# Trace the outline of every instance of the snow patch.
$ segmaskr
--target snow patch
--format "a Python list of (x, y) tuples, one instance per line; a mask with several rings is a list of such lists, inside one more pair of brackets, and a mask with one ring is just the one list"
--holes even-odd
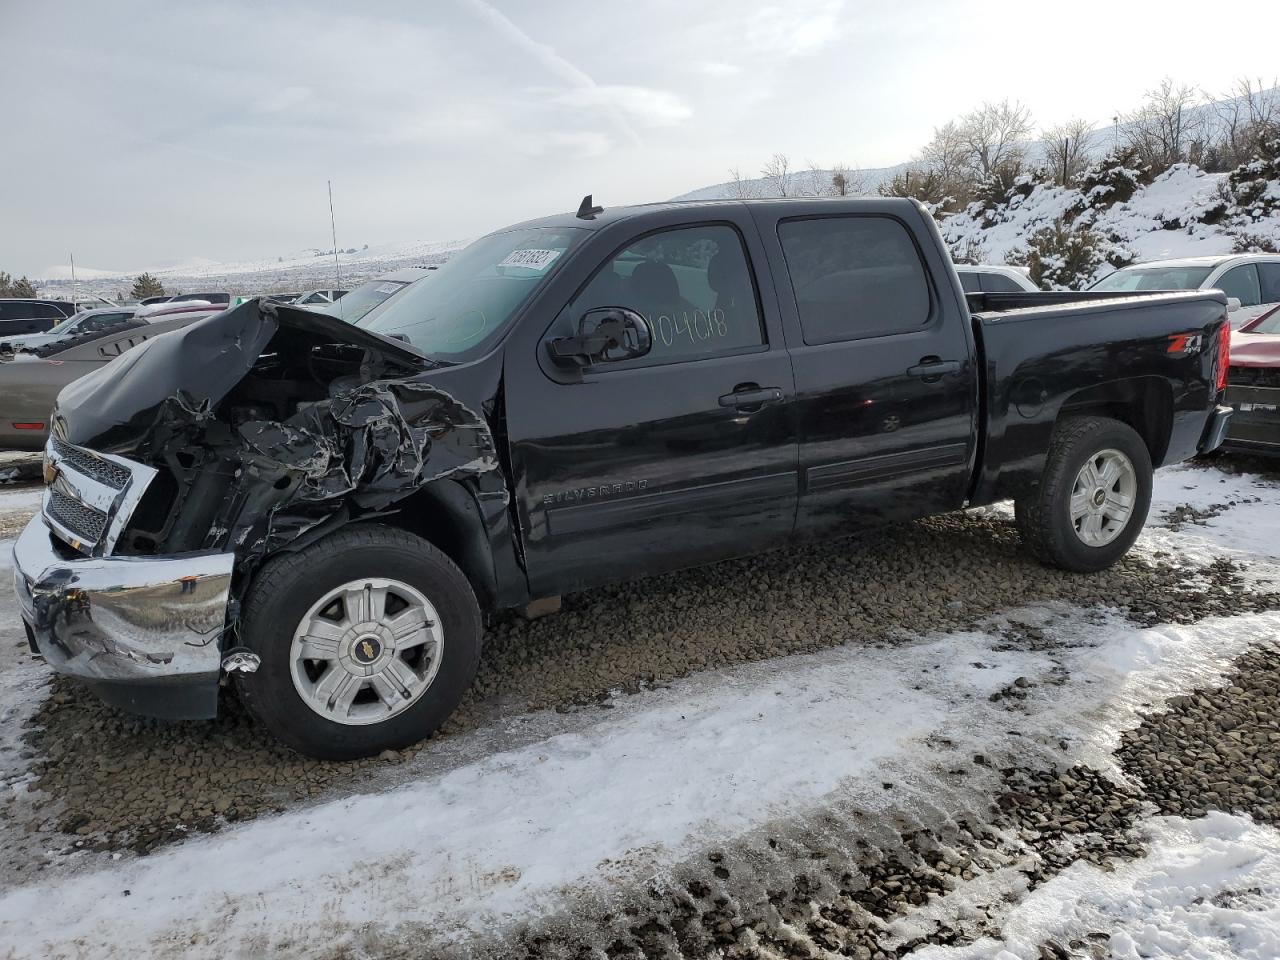
[(1109, 934), (1109, 956), (1122, 960), (1155, 957), (1176, 957), (1191, 960), (1273, 960), (1280, 955), (1280, 831), (1240, 816), (1212, 812), (1203, 818), (1154, 817), (1141, 825), (1151, 845), (1148, 856), (1120, 864), (1112, 873), (1079, 861), (1032, 892), (1012, 909), (1002, 924), (1002, 940), (985, 939), (962, 947), (927, 947), (914, 954), (921, 960), (1012, 960), (1040, 955), (1039, 947), (1043, 942), (1090, 938), (1091, 934)]

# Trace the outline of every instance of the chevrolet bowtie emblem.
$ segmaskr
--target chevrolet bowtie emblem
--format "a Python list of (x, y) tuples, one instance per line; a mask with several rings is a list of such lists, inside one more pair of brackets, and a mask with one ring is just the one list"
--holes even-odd
[(372, 660), (375, 655), (374, 647), (372, 645), (369, 641), (366, 640), (361, 642), (362, 651), (366, 659)]

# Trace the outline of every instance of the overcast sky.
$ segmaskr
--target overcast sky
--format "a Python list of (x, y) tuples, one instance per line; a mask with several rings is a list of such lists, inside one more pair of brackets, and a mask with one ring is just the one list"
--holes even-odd
[(333, 179), (340, 245), (468, 237), (516, 220), (574, 208), (585, 192), (607, 205), (663, 199), (727, 178), (730, 166), (754, 177), (770, 153), (785, 152), (795, 165), (879, 167), (905, 160), (945, 121), (989, 99), (1018, 98), (1045, 127), (1079, 114), (1103, 126), (1167, 74), (1218, 95), (1243, 74), (1271, 79), (1279, 71), (1280, 1), (1240, 0), (1217, 6), (1163, 0), (1053, 3), (952, 0), (794, 0), (767, 6), (743, 0), (593, 0), (263, 3), (0, 0), (0, 79), (7, 132), (0, 141), (0, 269), (35, 276), (74, 253), (79, 266), (133, 270), (198, 256), (224, 260), (280, 255), (330, 243), (325, 179)]

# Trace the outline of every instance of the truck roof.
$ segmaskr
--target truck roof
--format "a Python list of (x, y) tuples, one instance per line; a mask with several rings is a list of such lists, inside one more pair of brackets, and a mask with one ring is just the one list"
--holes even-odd
[(713, 211), (732, 207), (763, 208), (775, 208), (779, 206), (793, 206), (799, 209), (811, 204), (821, 204), (828, 209), (833, 205), (846, 205), (864, 210), (870, 207), (893, 211), (914, 210), (917, 206), (916, 201), (906, 198), (860, 197), (814, 197), (808, 198), (677, 200), (607, 207), (589, 219), (581, 217), (574, 211), (529, 220), (511, 225), (492, 232), (533, 227), (573, 227), (581, 229), (596, 230), (613, 223), (669, 210), (700, 210)]

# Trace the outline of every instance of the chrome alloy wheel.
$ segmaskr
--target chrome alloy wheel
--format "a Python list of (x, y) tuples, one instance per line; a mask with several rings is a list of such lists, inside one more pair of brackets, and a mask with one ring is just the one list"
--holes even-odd
[(294, 687), (304, 702), (319, 715), (343, 725), (364, 725), (382, 722), (406, 710), (424, 695), (439, 671), (444, 641), (438, 613), (424, 594), (405, 583), (392, 579), (360, 578), (326, 592), (300, 621), (290, 648), (290, 668)]
[(1132, 515), (1137, 495), (1137, 473), (1130, 459), (1123, 453), (1115, 449), (1105, 449), (1094, 454), (1084, 463), (1075, 480), (1070, 501), (1070, 516), (1075, 533), (1082, 543), (1091, 547), (1102, 547), (1112, 542), (1126, 527)]

